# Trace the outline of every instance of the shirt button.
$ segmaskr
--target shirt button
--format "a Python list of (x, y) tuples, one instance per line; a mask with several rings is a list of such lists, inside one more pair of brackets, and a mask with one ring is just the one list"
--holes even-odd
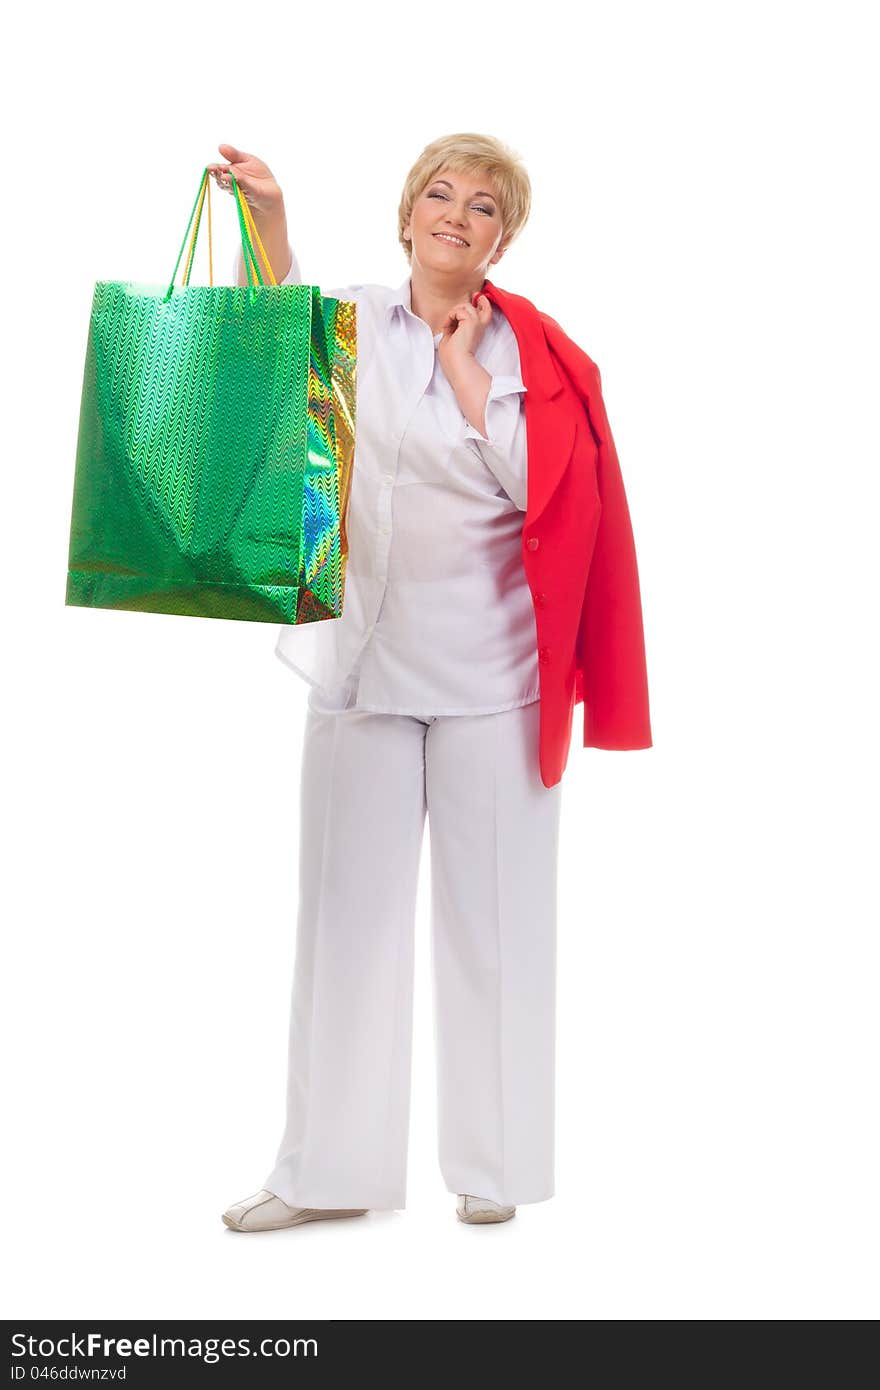
[(547, 601), (546, 593), (540, 592), (534, 594), (535, 603), (539, 606), (545, 606)]
[(526, 541), (526, 545), (529, 550), (534, 551), (538, 549), (539, 545), (539, 539), (536, 537), (531, 537)]
[(389, 473), (383, 473), (383, 481), (387, 484), (393, 483), (393, 474)]
[(385, 527), (380, 527), (380, 534), (387, 536), (390, 532), (389, 528)]
[(539, 659), (541, 662), (546, 664), (550, 658), (550, 652), (548, 647), (542, 647), (539, 652)]

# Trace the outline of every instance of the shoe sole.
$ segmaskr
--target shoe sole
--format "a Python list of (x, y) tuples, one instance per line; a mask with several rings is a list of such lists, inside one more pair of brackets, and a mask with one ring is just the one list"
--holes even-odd
[(516, 1214), (515, 1210), (501, 1215), (490, 1212), (479, 1211), (464, 1215), (456, 1208), (456, 1214), (459, 1220), (466, 1224), (497, 1224), (512, 1219)]
[(292, 1219), (273, 1224), (254, 1227), (244, 1225), (224, 1213), (221, 1218), (223, 1222), (229, 1229), (244, 1233), (258, 1233), (272, 1230), (283, 1229), (315, 1220), (354, 1217), (365, 1215), (369, 1209), (341, 1209), (337, 1210), (325, 1209), (307, 1209)]

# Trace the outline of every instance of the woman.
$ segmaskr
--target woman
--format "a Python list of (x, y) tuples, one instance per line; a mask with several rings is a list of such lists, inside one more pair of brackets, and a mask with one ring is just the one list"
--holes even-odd
[[(287, 1121), (274, 1166), (259, 1191), (228, 1209), (222, 1220), (234, 1231), (266, 1230), (405, 1206), (410, 1084), (415, 899), (425, 816), (430, 820), (433, 974), (441, 1171), (462, 1222), (506, 1222), (519, 1206), (553, 1196), (557, 856), (561, 787), (542, 782), (538, 753), (541, 690), (533, 602), (520, 555), (528, 489), (524, 395), (518, 341), (504, 314), (480, 290), (528, 219), (531, 184), (517, 157), (492, 137), (461, 133), (438, 140), (424, 150), (406, 178), (397, 226), (411, 272), (397, 289), (361, 283), (324, 292), (357, 303), (357, 435), (347, 520), (349, 548), (342, 617), (282, 628), (277, 654), (310, 683), (302, 764), (299, 912), (290, 1023)], [(229, 190), (232, 171), (251, 209), (278, 283), (302, 283), (288, 237), (283, 195), (265, 162), (225, 144), (218, 146), (226, 163), (210, 166), (218, 185)], [(239, 252), (236, 282), (247, 283)]]

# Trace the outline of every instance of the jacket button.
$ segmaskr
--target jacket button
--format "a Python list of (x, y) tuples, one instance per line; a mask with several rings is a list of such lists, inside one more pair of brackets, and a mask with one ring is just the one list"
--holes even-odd
[(533, 595), (537, 606), (545, 606), (547, 602), (546, 594), (542, 592), (538, 592)]
[(536, 537), (529, 537), (526, 542), (527, 548), (532, 551), (538, 550), (539, 545), (539, 539)]
[(547, 663), (550, 658), (550, 652), (548, 647), (542, 647), (539, 651), (539, 660), (543, 663)]

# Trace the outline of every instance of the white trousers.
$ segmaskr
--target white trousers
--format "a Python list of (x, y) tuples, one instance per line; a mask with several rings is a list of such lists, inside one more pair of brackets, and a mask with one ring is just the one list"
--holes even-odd
[(541, 781), (538, 762), (539, 701), (496, 714), (420, 717), (343, 709), (313, 686), (309, 696), (302, 760), (298, 920), (290, 1018), (286, 1124), (274, 1167), (262, 1185), (292, 1206), (389, 1209), (405, 1208), (410, 1101), (416, 892), (426, 812), (431, 856), (431, 950), (437, 1074), (439, 1165), (447, 1189), (516, 1205), (546, 1200), (554, 1194), (557, 862), (561, 783), (548, 790)]

